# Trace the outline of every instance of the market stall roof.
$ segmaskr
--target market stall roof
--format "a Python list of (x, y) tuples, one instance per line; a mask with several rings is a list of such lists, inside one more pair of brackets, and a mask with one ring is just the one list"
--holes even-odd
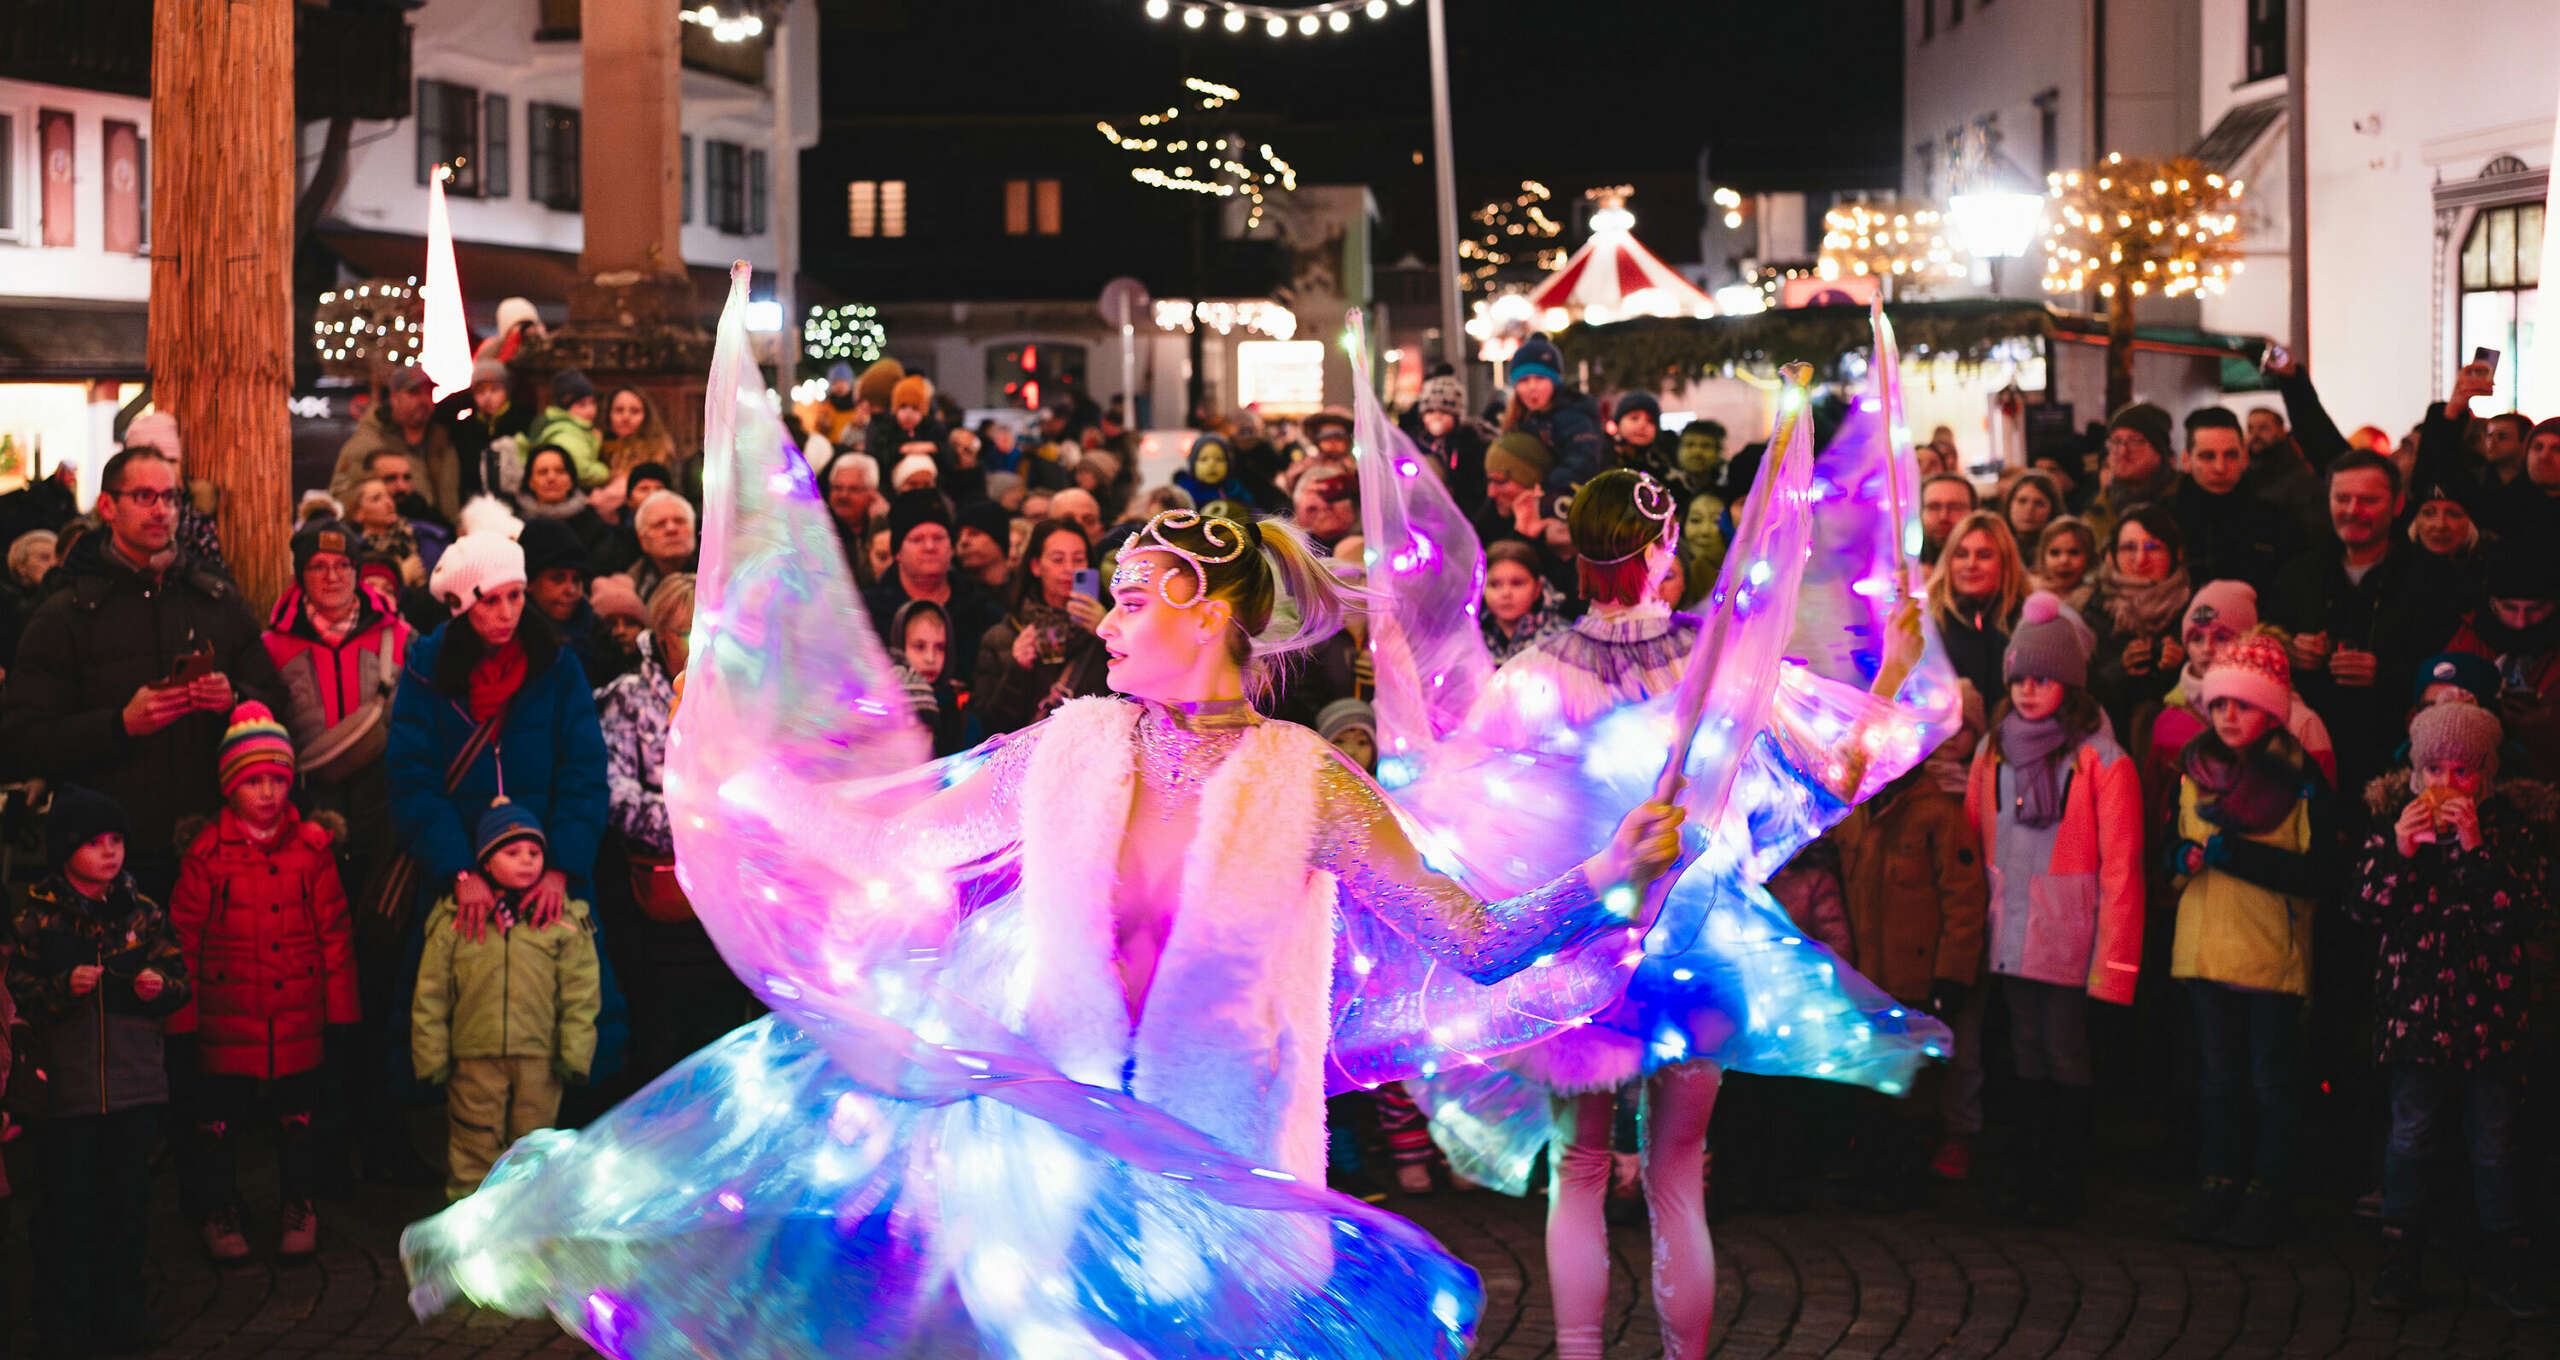
[[(1712, 374), (1728, 365), (1769, 372), (1780, 362), (1804, 360), (1823, 370), (1850, 353), (1865, 353), (1871, 341), (1869, 314), (1864, 306), (1818, 306), (1701, 318), (1643, 317), (1606, 325), (1575, 325), (1554, 336), (1569, 364), (1587, 364), (1595, 388), (1653, 387)], [(1906, 357), (1949, 353), (1964, 363), (1982, 363), (2000, 344), (2017, 341), (2106, 344), (2106, 320), (2026, 299), (1966, 298), (1887, 305), (1886, 310)], [(2139, 327), (2135, 348), (2221, 359), (2224, 391), (2255, 390), (2260, 384), (2255, 367), (2264, 339), (2177, 327)]]
[(1541, 311), (1558, 308), (1576, 312), (1597, 306), (1613, 314), (1626, 306), (1626, 298), (1645, 290), (1658, 290), (1665, 309), (1682, 314), (1712, 313), (1712, 300), (1649, 251), (1627, 229), (1597, 229), (1580, 250), (1529, 294), (1530, 303)]

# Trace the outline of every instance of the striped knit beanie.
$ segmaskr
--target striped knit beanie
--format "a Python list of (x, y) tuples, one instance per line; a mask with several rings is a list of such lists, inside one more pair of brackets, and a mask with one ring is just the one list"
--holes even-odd
[(218, 750), (218, 783), (226, 799), (238, 785), (265, 765), (275, 765), (289, 781), (295, 772), (295, 754), (289, 732), (262, 702), (244, 701), (234, 709)]

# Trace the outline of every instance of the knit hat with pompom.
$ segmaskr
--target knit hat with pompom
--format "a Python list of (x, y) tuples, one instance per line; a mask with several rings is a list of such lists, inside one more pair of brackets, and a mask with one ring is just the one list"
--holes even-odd
[(295, 772), (295, 754), (289, 732), (265, 705), (254, 700), (240, 703), (233, 711), (218, 750), (218, 784), (226, 798), (251, 775), (266, 767), (277, 767), (289, 781)]
[(2040, 590), (2027, 597), (2005, 653), (2003, 677), (2005, 681), (2032, 678), (2054, 680), (2073, 687), (2085, 687), (2091, 639), (2086, 628), (2054, 594)]

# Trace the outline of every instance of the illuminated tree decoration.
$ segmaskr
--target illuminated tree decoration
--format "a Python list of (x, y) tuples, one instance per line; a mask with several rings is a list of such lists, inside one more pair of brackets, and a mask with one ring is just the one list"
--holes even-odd
[(392, 370), (417, 364), (423, 337), (423, 303), (415, 279), (380, 279), (367, 280), (320, 294), (313, 321), (313, 342), (324, 372), (334, 376), (374, 382)]
[(1856, 202), (1837, 205), (1825, 213), (1825, 235), (1816, 273), (1824, 279), (1872, 276), (1881, 279), (1888, 300), (1926, 295), (1936, 284), (1966, 278), (1969, 267), (1964, 253), (1945, 235), (1943, 216), (1935, 209), (1910, 200), (1895, 199), (1878, 202)]
[(885, 328), (874, 305), (849, 304), (838, 307), (811, 306), (802, 327), (804, 355), (821, 366), (840, 361), (866, 364), (877, 360), (885, 350)]
[[(1295, 191), (1296, 171), (1266, 143), (1250, 143), (1241, 132), (1198, 126), (1203, 120), (1195, 116), (1191, 132), (1179, 125), (1184, 110), (1171, 106), (1162, 112), (1140, 116), (1136, 132), (1124, 135), (1107, 121), (1097, 123), (1098, 130), (1115, 146), (1134, 155), (1163, 156), (1163, 161), (1132, 166), (1132, 179), (1152, 187), (1248, 200), (1247, 229), (1260, 226), (1269, 193)], [(1187, 78), (1184, 86), (1198, 97), (1194, 115), (1212, 114), (1241, 98), (1238, 90), (1197, 78)], [(1247, 156), (1258, 156), (1259, 166), (1246, 164)]]
[(1545, 210), (1553, 195), (1543, 183), (1524, 179), (1517, 195), (1485, 204), (1468, 216), (1471, 234), (1457, 242), (1462, 290), (1469, 292), (1494, 292), (1505, 279), (1532, 280), (1562, 267), (1568, 255), (1562, 246), (1553, 244), (1562, 234), (1561, 224)]
[(2225, 178), (2194, 158), (2127, 157), (2113, 152), (2093, 170), (2049, 174), (2044, 289), (2077, 294), (2093, 287), (2109, 313), (2108, 410), (2118, 410), (2132, 398), (2131, 355), (2137, 298), (2220, 294), (2228, 278), (2240, 272), (2236, 206), (2243, 193), (2243, 181)]

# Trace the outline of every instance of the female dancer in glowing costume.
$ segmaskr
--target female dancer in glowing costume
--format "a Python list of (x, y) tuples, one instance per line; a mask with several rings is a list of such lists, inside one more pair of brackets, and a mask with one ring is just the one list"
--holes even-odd
[(1330, 634), (1346, 600), (1293, 529), (1162, 514), (1124, 551), (1103, 628), (1113, 687), (1140, 701), (1087, 700), (969, 755), (909, 769), (917, 736), (857, 609), (804, 463), (779, 452), (733, 316), (713, 380), (709, 522), (693, 684), (676, 724), (667, 789), (690, 892), (725, 956), (777, 1011), (705, 1050), (585, 1131), (528, 1137), (473, 1196), (403, 1237), (421, 1312), (460, 1296), (513, 1312), (547, 1311), (611, 1356), (1461, 1355), (1478, 1300), (1471, 1274), (1408, 1224), (1322, 1190), (1325, 1089), (1532, 1041), (1607, 1003), (1623, 983), (1647, 885), (1680, 858), (1678, 810), (1640, 805), (1601, 849), (1532, 889), (1491, 905), (1428, 865), (1382, 796), (1309, 731), (1255, 717), (1244, 695), (1261, 662)]
[[(1800, 387), (1783, 396), (1781, 428), (1705, 620), (1675, 614), (1652, 598), (1677, 549), (1673, 501), (1647, 477), (1607, 472), (1583, 487), (1567, 513), (1591, 614), (1491, 674), (1470, 619), (1452, 618), (1452, 604), (1473, 598), (1472, 540), (1431, 480), (1403, 473), (1411, 454), (1364, 408), (1364, 436), (1393, 452), (1363, 469), (1374, 577), (1390, 620), (1378, 670), (1389, 787), (1412, 816), (1468, 841), (1469, 804), (1492, 801), (1563, 816), (1594, 793), (1649, 773), (1669, 693), (1695, 680), (1711, 714), (1688, 758), (1695, 776), (1703, 748), (1716, 753), (1688, 799), (1702, 860), (1678, 882), (1625, 997), (1582, 1027), (1493, 1061), (1415, 1083), (1453, 1164), (1508, 1192), (1523, 1193), (1538, 1148), (1550, 1150), (1549, 1262), (1560, 1360), (1597, 1360), (1608, 1267), (1604, 1205), (1616, 1090), (1645, 1074), (1643, 1167), (1654, 1232), (1653, 1287), (1667, 1357), (1705, 1355), (1715, 1282), (1702, 1193), (1704, 1142), (1722, 1066), (1852, 1081), (1899, 1094), (1919, 1057), (1943, 1052), (1944, 1029), (1910, 1014), (1798, 934), (1758, 884), (1862, 796), (1919, 758), (1947, 717), (1952, 685), (1898, 579), (1902, 547), (1877, 403), (1866, 406), (1816, 467)], [(1881, 369), (1891, 371), (1890, 335), (1879, 325)], [(1587, 824), (1556, 839), (1589, 843)]]

